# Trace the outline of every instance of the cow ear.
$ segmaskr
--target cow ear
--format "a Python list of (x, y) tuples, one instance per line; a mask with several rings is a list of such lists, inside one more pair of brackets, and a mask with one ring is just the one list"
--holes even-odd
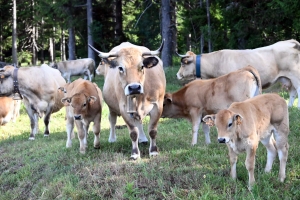
[(237, 125), (241, 125), (242, 123), (243, 117), (241, 115), (237, 114), (236, 113), (233, 117), (234, 120), (236, 121)]
[(164, 96), (164, 101), (167, 101), (171, 103), (172, 101), (172, 95), (170, 93), (166, 93)]
[(157, 65), (159, 61), (156, 57), (148, 57), (143, 60), (143, 64), (145, 68), (151, 68)]
[(66, 93), (67, 92), (64, 87), (59, 87), (58, 90), (58, 92), (62, 92)]
[(97, 99), (98, 98), (94, 96), (90, 96), (88, 99), (88, 101), (92, 106), (94, 103)]
[(206, 115), (203, 119), (204, 122), (209, 126), (210, 126), (210, 127), (215, 125), (215, 115), (214, 114), (212, 115)]
[(69, 106), (71, 102), (71, 98), (67, 97), (63, 98), (62, 97), (61, 101), (64, 105), (65, 106)]

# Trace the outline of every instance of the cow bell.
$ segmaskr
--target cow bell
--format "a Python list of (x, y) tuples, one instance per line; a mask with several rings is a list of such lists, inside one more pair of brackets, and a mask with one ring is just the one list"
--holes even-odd
[(20, 94), (18, 93), (14, 93), (13, 98), (13, 100), (22, 100), (22, 98)]
[(133, 113), (137, 113), (136, 98), (136, 96), (134, 95), (128, 95), (127, 98), (127, 113), (131, 114)]

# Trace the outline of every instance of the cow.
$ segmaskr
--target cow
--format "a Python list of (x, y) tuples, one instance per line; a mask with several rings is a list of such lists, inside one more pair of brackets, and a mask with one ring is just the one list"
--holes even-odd
[[(246, 66), (250, 65), (256, 68), (260, 75), (263, 89), (267, 88), (277, 81), (281, 82), (289, 91), (290, 98), (288, 105), (289, 107), (293, 106), (295, 98), (300, 96), (300, 45), (298, 41), (294, 40), (288, 40), (284, 41), (280, 41), (272, 45), (254, 49), (238, 50), (221, 50), (209, 53), (205, 53), (198, 56), (189, 50), (185, 55), (177, 54), (182, 57), (181, 62), (181, 66), (177, 74), (177, 79), (193, 79), (197, 76), (203, 79), (215, 78)], [(300, 108), (300, 101), (298, 101), (298, 108)]]
[(277, 153), (280, 161), (279, 174), (279, 179), (282, 183), (286, 177), (286, 164), (288, 156), (288, 152), (289, 146), (288, 142), (289, 126), (289, 117), (287, 104), (285, 100), (277, 94), (270, 93), (268, 94), (263, 94), (241, 102), (235, 102), (227, 109), (223, 109), (216, 114), (210, 115), (206, 115), (203, 119), (208, 125), (217, 127), (219, 143), (226, 143), (228, 148), (231, 168), (231, 177), (236, 180), (236, 167), (238, 154), (242, 152), (246, 152), (246, 157), (245, 164), (248, 171), (249, 179), (249, 188), (251, 188), (255, 182), (254, 174), (256, 150), (257, 150), (259, 141), (267, 148), (267, 161), (265, 169), (265, 172), (271, 172), (273, 162)]
[(91, 81), (92, 81), (93, 73), (95, 76), (95, 63), (93, 59), (89, 58), (85, 58), (83, 59), (71, 60), (51, 63), (50, 66), (60, 71), (62, 75), (67, 81), (69, 84), (71, 81), (71, 76), (77, 76), (84, 75), (84, 79), (90, 78), (88, 79)]
[(107, 72), (109, 68), (109, 61), (106, 59), (101, 59), (98, 66), (95, 71), (96, 71), (96, 74), (102, 76), (104, 76), (105, 77)]
[(44, 121), (45, 127), (44, 136), (49, 136), (49, 125), (51, 114), (60, 110), (63, 106), (61, 100), (63, 97), (63, 92), (58, 92), (57, 88), (65, 86), (66, 82), (58, 70), (52, 68), (45, 64), (43, 64), (39, 67), (28, 67), (16, 68), (12, 66), (6, 66), (2, 69), (0, 69), (0, 96), (15, 97), (15, 93), (18, 93), (23, 100), (24, 105), (27, 113), (30, 119), (31, 130), (29, 140), (35, 140), (35, 134), (37, 134), (39, 130), (38, 124), (39, 116), (41, 119), (44, 115)]
[(132, 44), (128, 42), (125, 42), (113, 48), (109, 53), (104, 53), (99, 51), (90, 45), (89, 46), (99, 54), (99, 57), (107, 59), (109, 68), (107, 69), (103, 89), (103, 98), (109, 108), (110, 134), (109, 139), (110, 142), (116, 142), (115, 126), (117, 116), (122, 116), (128, 128), (132, 142), (132, 149), (130, 159), (136, 160), (140, 158), (140, 151), (138, 145), (138, 141), (143, 143), (148, 141), (143, 130), (142, 121), (146, 115), (150, 115), (150, 119), (148, 129), (150, 140), (149, 155), (152, 156), (158, 155), (158, 148), (156, 144), (157, 127), (163, 108), (163, 101), (166, 85), (166, 80), (162, 61), (155, 55), (159, 54), (163, 46), (163, 42), (159, 49), (155, 51), (151, 51), (145, 47)]
[[(173, 118), (184, 118), (188, 120), (192, 123), (192, 145), (197, 144), (198, 130), (202, 117), (208, 114), (214, 114), (221, 110), (229, 107), (233, 102), (246, 100), (255, 96), (261, 93), (261, 81), (258, 73), (256, 69), (250, 66), (248, 66), (241, 69), (219, 77), (214, 79), (202, 80), (200, 79), (192, 81), (174, 93), (166, 93), (164, 99), (164, 104), (162, 117)], [(209, 128), (206, 124), (202, 124), (202, 128), (205, 135), (205, 140), (206, 144), (210, 144), (211, 142), (209, 134)]]
[(12, 98), (8, 97), (0, 97), (0, 126), (2, 126), (6, 124), (11, 121), (14, 122), (19, 117), (20, 113), (19, 113), (21, 102), (21, 100), (13, 100)]
[(66, 106), (66, 113), (67, 119), (66, 123), (67, 137), (66, 147), (68, 148), (72, 146), (72, 140), (73, 135), (74, 123), (75, 123), (78, 133), (78, 138), (80, 142), (80, 153), (85, 154), (87, 146), (87, 136), (89, 128), (91, 122), (93, 122), (94, 142), (94, 148), (99, 149), (100, 147), (100, 127), (102, 111), (102, 93), (96, 84), (91, 82), (87, 80), (81, 78), (76, 80), (71, 83), (67, 83), (64, 87), (59, 89), (65, 92), (65, 97), (61, 99), (62, 103)]

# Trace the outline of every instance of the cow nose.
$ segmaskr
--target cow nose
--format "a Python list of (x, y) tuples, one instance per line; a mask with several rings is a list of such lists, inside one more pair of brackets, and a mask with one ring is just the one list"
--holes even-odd
[(75, 115), (74, 118), (76, 120), (81, 120), (81, 115)]
[(131, 95), (136, 94), (140, 94), (141, 92), (141, 85), (139, 85), (135, 84), (137, 85), (132, 85), (128, 86), (129, 94)]
[(224, 138), (218, 138), (218, 142), (221, 143), (225, 143), (226, 141), (226, 139)]

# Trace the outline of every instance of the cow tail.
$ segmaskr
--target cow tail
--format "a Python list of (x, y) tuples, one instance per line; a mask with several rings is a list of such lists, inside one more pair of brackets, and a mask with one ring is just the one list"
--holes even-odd
[(249, 66), (246, 67), (245, 70), (251, 73), (254, 77), (256, 81), (257, 85), (259, 89), (259, 94), (262, 94), (262, 88), (261, 79), (259, 74), (256, 68), (253, 67), (249, 65)]

